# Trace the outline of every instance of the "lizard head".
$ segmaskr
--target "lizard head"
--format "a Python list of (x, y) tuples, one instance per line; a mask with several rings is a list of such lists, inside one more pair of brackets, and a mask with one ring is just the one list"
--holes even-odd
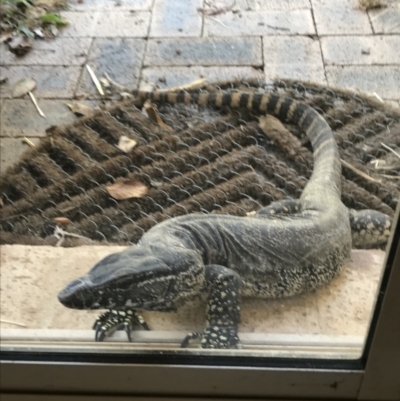
[(164, 249), (156, 253), (153, 248), (138, 246), (133, 246), (121, 252), (109, 255), (96, 264), (87, 274), (67, 285), (58, 295), (58, 299), (64, 306), (75, 309), (113, 309), (125, 307), (142, 310), (167, 310), (173, 308), (173, 302), (178, 298), (181, 291), (186, 289), (181, 287), (182, 281), (179, 274), (181, 270), (178, 262), (169, 263), (168, 250)]

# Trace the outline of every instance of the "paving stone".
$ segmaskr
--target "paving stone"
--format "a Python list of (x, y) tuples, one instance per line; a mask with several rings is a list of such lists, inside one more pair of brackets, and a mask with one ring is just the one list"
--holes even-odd
[[(99, 79), (106, 73), (116, 82), (130, 88), (137, 88), (139, 76), (145, 49), (145, 41), (141, 39), (113, 38), (106, 39), (98, 38), (94, 40), (88, 59), (88, 63), (92, 68)], [(99, 95), (85, 67), (82, 75), (77, 92), (78, 95), (83, 94), (88, 94), (95, 97)]]
[(327, 37), (321, 38), (321, 43), (325, 64), (342, 65), (391, 64), (400, 64), (400, 35), (386, 36), (377, 36), (347, 36)]
[(60, 29), (59, 37), (95, 37), (96, 25), (100, 13), (91, 11), (85, 12), (68, 11), (64, 11), (60, 13), (69, 23), (68, 25)]
[(313, 8), (314, 12), (314, 16), (316, 23), (318, 35), (330, 35), (361, 34), (372, 34), (371, 26), (368, 18), (368, 14), (364, 11), (356, 9), (353, 7), (334, 7), (330, 5), (328, 6), (316, 6)]
[(87, 55), (92, 39), (88, 38), (58, 38), (54, 40), (49, 41), (39, 40), (36, 41), (31, 51), (22, 57), (18, 57), (9, 51), (4, 43), (0, 45), (0, 59), (3, 65), (81, 65), (85, 63)]
[[(17, 163), (17, 162), (24, 152), (30, 149), (30, 146), (23, 142), (21, 138), (6, 138), (2, 137), (0, 140), (0, 175), (3, 175), (9, 167)], [(30, 141), (36, 145), (40, 142), (40, 138), (30, 138)]]
[(75, 115), (70, 111), (66, 104), (70, 102), (59, 100), (37, 99), (39, 105), (46, 117), (42, 118), (37, 111), (30, 99), (5, 99), (1, 112), (1, 118), (2, 122), (0, 135), (3, 137), (32, 137), (45, 136), (45, 130), (52, 125), (58, 125), (70, 123), (76, 119)]
[(134, 10), (141, 11), (146, 10), (150, 10), (152, 5), (153, 0), (85, 0), (80, 3), (76, 1), (69, 2), (68, 6), (70, 10), (75, 11), (100, 11), (107, 10), (111, 11)]
[(167, 88), (190, 83), (199, 79), (204, 78), (209, 82), (224, 80), (230, 80), (256, 78), (264, 81), (264, 74), (261, 70), (251, 67), (206, 67), (197, 66), (193, 67), (167, 67), (145, 68), (142, 71), (142, 79), (139, 87), (143, 90), (152, 90), (155, 86), (158, 88)]
[(189, 36), (193, 37), (201, 35), (202, 23), (202, 14), (196, 9), (203, 6), (203, 0), (155, 0), (153, 11), (153, 15), (150, 34), (151, 37), (160, 37), (171, 36), (176, 37)]
[(116, 12), (99, 12), (94, 37), (147, 37), (148, 33), (151, 13), (149, 12), (114, 11)]
[(37, 85), (33, 93), (37, 98), (68, 98), (72, 97), (77, 85), (80, 74), (81, 67), (73, 66), (63, 67), (65, 66), (11, 66), (7, 67), (0, 67), (0, 77), (7, 77), (8, 79), (7, 83), (3, 85), (0, 94), (1, 97), (11, 97), (12, 89), (13, 85), (21, 79), (30, 77), (35, 81)]
[(373, 10), (369, 11), (369, 13), (374, 32), (377, 33), (400, 33), (400, 4), (395, 8), (393, 7), (381, 10)]
[(304, 9), (311, 8), (310, 0), (255, 0), (236, 0), (235, 5), (232, 9), (239, 9), (243, 11), (269, 10), (283, 10)]
[(310, 34), (315, 34), (314, 24), (310, 10), (299, 10), (277, 11), (262, 11), (254, 12), (254, 11), (235, 13), (230, 12), (225, 14), (218, 15), (218, 18), (209, 18), (205, 17), (204, 26), (205, 35), (214, 36), (228, 36), (251, 35), (261, 36), (262, 35), (280, 35), (299, 34), (303, 35)]
[(145, 66), (180, 66), (201, 65), (205, 66), (226, 65), (262, 65), (262, 59), (261, 38), (253, 38), (239, 37), (237, 38), (197, 38), (185, 39), (187, 38), (149, 40), (145, 62)]
[(326, 72), (329, 85), (346, 88), (347, 89), (354, 89), (366, 92), (375, 92), (383, 99), (400, 100), (400, 66), (346, 66), (342, 67), (330, 66), (326, 66)]
[(271, 80), (278, 77), (282, 78), (308, 80), (313, 82), (326, 84), (326, 80), (324, 72), (324, 68), (320, 48), (319, 41), (308, 37), (302, 37), (283, 36), (279, 37), (263, 37), (264, 64), (264, 69), (267, 79)]

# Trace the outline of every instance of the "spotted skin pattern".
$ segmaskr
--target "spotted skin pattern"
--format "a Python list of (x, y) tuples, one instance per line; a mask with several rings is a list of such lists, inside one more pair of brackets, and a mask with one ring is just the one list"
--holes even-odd
[(191, 333), (182, 341), (182, 346), (188, 346), (191, 341), (198, 339), (202, 348), (233, 348), (239, 346), (238, 325), (240, 321), (240, 298), (244, 296), (275, 299), (309, 292), (329, 282), (342, 268), (349, 256), (352, 245), (370, 247), (385, 243), (389, 234), (391, 222), (389, 217), (374, 211), (350, 211), (341, 203), (341, 164), (338, 150), (331, 128), (318, 113), (306, 104), (273, 94), (236, 92), (207, 93), (203, 91), (193, 93), (179, 92), (140, 92), (135, 94), (141, 98), (163, 103), (193, 103), (218, 107), (247, 108), (264, 114), (269, 113), (284, 121), (297, 125), (305, 131), (313, 147), (314, 170), (299, 199), (276, 202), (248, 217), (194, 214), (170, 219), (155, 226), (143, 235), (138, 244), (118, 253), (110, 255), (99, 262), (84, 276), (66, 286), (59, 294), (59, 301), (67, 307), (78, 309), (111, 309), (95, 322), (96, 340), (101, 341), (118, 328), (125, 328), (130, 340), (130, 327), (137, 321), (144, 327), (145, 323), (138, 318), (136, 310), (163, 311), (175, 310), (191, 299), (205, 293), (207, 297), (207, 326), (202, 333)]

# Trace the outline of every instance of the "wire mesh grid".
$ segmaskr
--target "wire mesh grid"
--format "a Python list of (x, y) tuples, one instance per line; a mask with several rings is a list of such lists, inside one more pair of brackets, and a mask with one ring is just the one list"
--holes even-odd
[[(276, 200), (299, 197), (312, 172), (312, 153), (308, 140), (298, 127), (285, 124), (289, 131), (284, 135), (273, 131), (265, 132), (260, 128), (258, 115), (247, 110), (215, 109), (193, 105), (158, 105), (158, 113), (170, 129), (166, 129), (144, 115), (140, 101), (130, 100), (97, 112), (70, 125), (51, 128), (38, 147), (27, 152), (16, 166), (8, 170), (1, 183), (2, 205), (0, 223), (0, 243), (43, 245), (60, 244), (60, 234), (63, 246), (100, 243), (127, 244), (136, 243), (144, 233), (157, 223), (170, 218), (191, 213), (223, 213), (244, 216)], [(290, 81), (280, 81), (270, 84), (256, 80), (208, 85), (203, 91), (234, 90), (275, 92), (304, 101), (321, 113), (333, 129), (343, 162), (343, 201), (346, 206), (356, 209), (375, 209), (392, 216), (396, 207), (400, 182), (400, 159), (394, 152), (400, 152), (400, 114), (368, 98), (344, 91)], [(105, 187), (127, 179), (144, 183), (149, 189), (144, 197), (116, 201)], [(127, 154), (116, 146), (123, 135), (136, 141), (137, 145)], [(63, 230), (56, 225), (54, 218), (67, 218), (70, 224)], [(376, 169), (376, 159), (383, 170)]]

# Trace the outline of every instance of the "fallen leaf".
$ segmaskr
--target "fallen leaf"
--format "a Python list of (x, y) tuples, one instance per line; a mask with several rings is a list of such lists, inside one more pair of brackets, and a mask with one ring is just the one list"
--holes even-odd
[(140, 181), (134, 180), (126, 180), (128, 181), (118, 182), (110, 186), (106, 187), (107, 192), (115, 199), (119, 200), (123, 200), (131, 198), (140, 198), (146, 195), (148, 191), (148, 187)]
[(104, 78), (100, 78), (100, 80), (99, 80), (103, 87), (107, 88), (110, 87), (110, 83), (107, 79), (103, 77)]
[(247, 216), (252, 216), (256, 214), (256, 211), (249, 211), (251, 212), (247, 212), (246, 215)]
[(68, 21), (67, 21), (60, 16), (56, 14), (52, 13), (48, 13), (40, 16), (41, 20), (45, 23), (52, 24), (58, 26), (63, 26), (68, 25)]
[(33, 29), (34, 34), (38, 37), (40, 38), (44, 38), (44, 34), (41, 28), (37, 28)]
[(78, 116), (83, 116), (87, 117), (91, 115), (93, 112), (93, 110), (88, 106), (84, 104), (80, 103), (73, 103), (67, 105), (74, 114)]
[(29, 92), (33, 91), (36, 87), (36, 82), (31, 78), (24, 78), (16, 82), (14, 86), (13, 85), (12, 96), (15, 98), (21, 97), (23, 96)]
[(22, 56), (24, 55), (32, 49), (32, 43), (28, 38), (23, 35), (19, 35), (14, 37), (9, 41), (8, 42), (8, 46), (10, 51), (18, 56)]
[(118, 145), (116, 145), (120, 150), (126, 153), (130, 152), (137, 144), (138, 143), (134, 140), (124, 135), (122, 135), (119, 139)]
[(152, 101), (148, 100), (144, 103), (143, 108), (144, 110), (147, 114), (150, 119), (155, 122), (159, 125), (164, 129), (169, 131), (173, 131), (172, 127), (168, 126), (161, 118), (158, 113), (155, 107), (151, 102)]
[(65, 217), (57, 217), (53, 219), (53, 221), (56, 225), (63, 226), (68, 226), (71, 222), (72, 221)]

